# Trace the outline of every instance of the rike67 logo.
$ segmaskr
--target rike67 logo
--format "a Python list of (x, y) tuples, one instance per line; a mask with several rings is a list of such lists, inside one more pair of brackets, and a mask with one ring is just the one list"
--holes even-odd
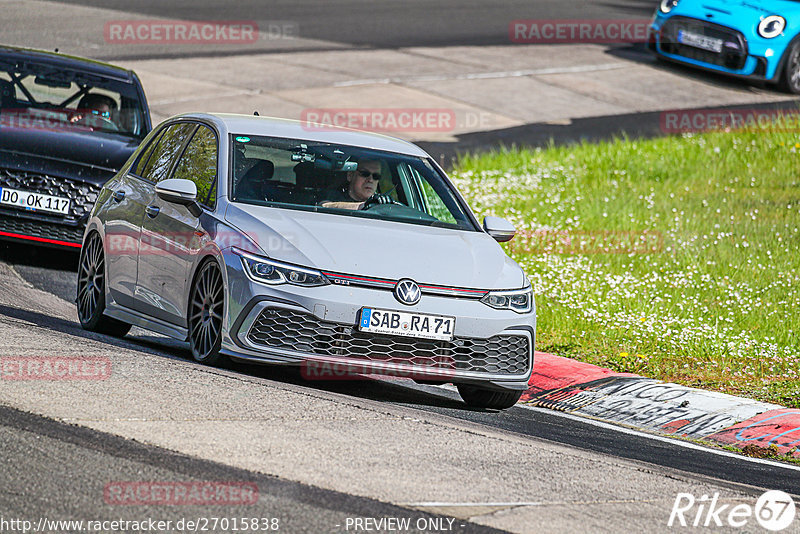
[(754, 507), (744, 503), (735, 504), (730, 503), (724, 504), (719, 502), (719, 494), (715, 493), (712, 497), (705, 495), (699, 498), (687, 493), (679, 493), (673, 505), (668, 523), (669, 527), (677, 526), (686, 527), (719, 527), (728, 526), (736, 528), (742, 528), (749, 524), (753, 518), (763, 528), (769, 531), (777, 532), (788, 528), (794, 521), (796, 514), (795, 504), (790, 495), (782, 491), (772, 490), (765, 493), (759, 497)]

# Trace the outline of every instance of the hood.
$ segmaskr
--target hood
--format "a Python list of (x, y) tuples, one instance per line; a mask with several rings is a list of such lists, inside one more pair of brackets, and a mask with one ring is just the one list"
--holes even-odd
[[(775, 14), (785, 16), (800, 12), (800, 2), (789, 0), (700, 0), (696, 3), (703, 8), (734, 16), (740, 21), (742, 16), (746, 16), (749, 11), (754, 17)], [(758, 18), (756, 18), (754, 23), (758, 23)]]
[(139, 145), (139, 139), (116, 134), (93, 132), (52, 131), (37, 129), (20, 129), (0, 127), (0, 150), (3, 166), (12, 160), (17, 168), (39, 172), (57, 172), (75, 178), (81, 178), (83, 174), (87, 180), (96, 181), (103, 178), (108, 179), (121, 168)]
[(739, 5), (752, 8), (760, 11), (766, 14), (772, 14), (785, 15), (787, 11), (792, 13), (800, 11), (800, 3), (796, 0), (727, 0), (727, 3), (738, 6)]
[(241, 204), (230, 204), (226, 214), (228, 222), (248, 234), (268, 256), (274, 259), (312, 268), (340, 273), (392, 279), (411, 278), (419, 283), (478, 289), (514, 289), (522, 287), (527, 283), (520, 267), (508, 257), (494, 239), (482, 232), (445, 229), (412, 224)]

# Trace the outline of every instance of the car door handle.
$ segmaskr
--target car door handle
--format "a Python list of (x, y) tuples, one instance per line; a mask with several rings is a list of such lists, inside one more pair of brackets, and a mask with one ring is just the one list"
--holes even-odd
[(150, 205), (152, 206), (149, 206), (145, 209), (146, 213), (150, 218), (154, 218), (159, 214), (160, 210), (160, 208), (156, 206)]
[(116, 202), (120, 202), (125, 199), (126, 194), (124, 190), (119, 190), (113, 193), (113, 198)]

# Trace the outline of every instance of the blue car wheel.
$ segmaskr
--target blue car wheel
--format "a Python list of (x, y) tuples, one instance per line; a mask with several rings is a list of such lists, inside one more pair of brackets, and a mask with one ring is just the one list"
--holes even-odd
[(786, 91), (795, 94), (800, 94), (800, 39), (792, 45), (787, 53), (784, 69), (780, 84), (781, 88)]

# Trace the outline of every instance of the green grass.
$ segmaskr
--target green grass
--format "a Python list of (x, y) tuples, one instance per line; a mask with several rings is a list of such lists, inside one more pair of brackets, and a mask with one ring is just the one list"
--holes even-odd
[(537, 349), (655, 378), (742, 395), (800, 408), (800, 228), (800, 135), (791, 132), (753, 131), (694, 134), (641, 141), (621, 140), (605, 143), (530, 150), (509, 150), (461, 158), (452, 176), (478, 215), (498, 215), (515, 222), (520, 234), (505, 248), (525, 268), (537, 294), (538, 330)]

